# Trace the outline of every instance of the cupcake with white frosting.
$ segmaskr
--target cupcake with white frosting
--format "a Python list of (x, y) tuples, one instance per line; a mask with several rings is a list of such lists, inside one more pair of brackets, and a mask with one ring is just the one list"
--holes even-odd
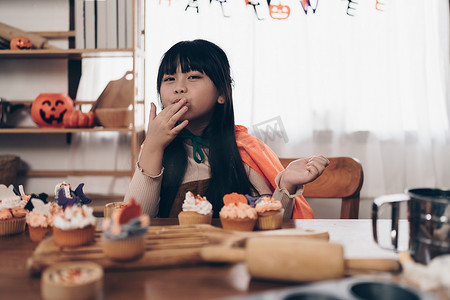
[(0, 185), (0, 236), (6, 235), (17, 234), (25, 231), (26, 225), (26, 215), (28, 211), (24, 207), (27, 201), (22, 199), (21, 197), (15, 194), (13, 190), (13, 186), (7, 187), (4, 185)]
[(196, 196), (190, 191), (186, 193), (186, 196), (182, 206), (182, 211), (178, 215), (179, 225), (205, 224), (211, 224), (213, 212), (212, 209), (212, 205), (206, 198), (199, 195)]
[(93, 214), (93, 208), (85, 205), (79, 206), (74, 205), (66, 208), (63, 215), (55, 217), (53, 225), (53, 236), (55, 244), (59, 246), (70, 246), (70, 247), (88, 244), (94, 241), (96, 226), (97, 221)]

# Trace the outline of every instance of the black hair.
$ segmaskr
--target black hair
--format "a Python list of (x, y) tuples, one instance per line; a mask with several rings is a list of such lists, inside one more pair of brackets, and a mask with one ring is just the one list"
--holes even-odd
[[(163, 76), (167, 74), (171, 75), (176, 73), (177, 66), (180, 65), (182, 72), (197, 71), (204, 73), (211, 79), (219, 93), (226, 101), (222, 104), (216, 103), (210, 123), (205, 129), (202, 135), (203, 138), (209, 139), (210, 145), (208, 157), (211, 169), (211, 176), (205, 197), (213, 204), (214, 217), (218, 217), (219, 212), (223, 205), (223, 195), (233, 192), (244, 194), (251, 194), (254, 189), (248, 178), (236, 143), (232, 88), (233, 81), (230, 74), (230, 67), (228, 59), (225, 53), (220, 47), (213, 43), (205, 40), (198, 39), (191, 41), (181, 41), (174, 45), (164, 54), (159, 68), (157, 80), (157, 90), (159, 95)], [(182, 139), (176, 138), (165, 149), (163, 159), (164, 174), (163, 176), (160, 196), (159, 217), (168, 217), (175, 197), (186, 171), (187, 163), (187, 156)]]

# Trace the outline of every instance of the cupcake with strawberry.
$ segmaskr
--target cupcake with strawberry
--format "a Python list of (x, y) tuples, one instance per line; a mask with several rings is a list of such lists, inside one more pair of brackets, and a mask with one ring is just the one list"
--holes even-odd
[(254, 229), (256, 221), (258, 216), (256, 210), (249, 205), (248, 204), (247, 199), (244, 195), (236, 193), (232, 193), (224, 196), (223, 199), (224, 205), (219, 213), (221, 224), (222, 222), (222, 228), (227, 230), (246, 231), (251, 231)]
[(206, 198), (199, 195), (194, 196), (192, 192), (188, 191), (182, 206), (182, 211), (178, 215), (179, 225), (206, 224), (211, 224), (213, 212), (212, 209), (212, 205)]
[(145, 239), (148, 228), (150, 224), (150, 219), (148, 215), (142, 215), (142, 209), (140, 204), (131, 199), (123, 208), (117, 209), (113, 211), (111, 218), (105, 218), (102, 225), (103, 227), (102, 246), (104, 254), (113, 260), (120, 261), (128, 261), (140, 258), (145, 252)]

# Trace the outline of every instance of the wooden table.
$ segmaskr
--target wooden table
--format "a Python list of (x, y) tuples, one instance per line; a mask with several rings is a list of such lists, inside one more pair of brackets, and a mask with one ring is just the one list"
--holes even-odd
[[(292, 283), (257, 280), (250, 278), (244, 263), (231, 265), (202, 265), (191, 267), (166, 268), (136, 271), (111, 271), (105, 273), (104, 282), (104, 299), (194, 299), (198, 300), (219, 298), (250, 294), (270, 290), (298, 286), (298, 284)], [(0, 299), (40, 299), (40, 278), (31, 277), (26, 266), (27, 258), (31, 256), (37, 244), (30, 241), (27, 233), (6, 237), (0, 237)], [(373, 242), (371, 220), (318, 220), (289, 220), (284, 223), (283, 228), (299, 228), (306, 229), (327, 230), (330, 235), (330, 241), (342, 243), (346, 258), (371, 257), (388, 257), (395, 258), (396, 254), (388, 250), (383, 250)], [(152, 225), (164, 225), (177, 224), (177, 219), (153, 219)], [(395, 275), (383, 273), (378, 275), (371, 274), (367, 276), (379, 276), (397, 281)], [(381, 220), (381, 225), (385, 227), (390, 226), (386, 220)], [(213, 225), (221, 224), (217, 220), (213, 220)]]

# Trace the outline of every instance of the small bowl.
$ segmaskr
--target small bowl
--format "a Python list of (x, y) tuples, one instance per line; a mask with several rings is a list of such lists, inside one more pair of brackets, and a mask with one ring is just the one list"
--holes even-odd
[(361, 299), (372, 300), (382, 299), (385, 300), (396, 300), (400, 299), (405, 300), (419, 300), (420, 298), (415, 292), (411, 290), (392, 283), (374, 282), (360, 282), (355, 284), (351, 287), (351, 291), (353, 295)]
[(126, 108), (96, 108), (95, 113), (96, 119), (99, 124), (106, 128), (115, 128), (130, 127), (132, 124), (132, 115), (133, 111)]
[(104, 208), (104, 218), (109, 218), (111, 217), (114, 210), (119, 209), (126, 205), (126, 202), (113, 202), (106, 204)]
[[(41, 282), (41, 295), (44, 300), (65, 300), (88, 299), (103, 299), (103, 279), (104, 275), (103, 268), (98, 264), (91, 262), (65, 262), (61, 263), (58, 263), (45, 269), (42, 275)], [(77, 276), (69, 276), (70, 273), (79, 275)]]

